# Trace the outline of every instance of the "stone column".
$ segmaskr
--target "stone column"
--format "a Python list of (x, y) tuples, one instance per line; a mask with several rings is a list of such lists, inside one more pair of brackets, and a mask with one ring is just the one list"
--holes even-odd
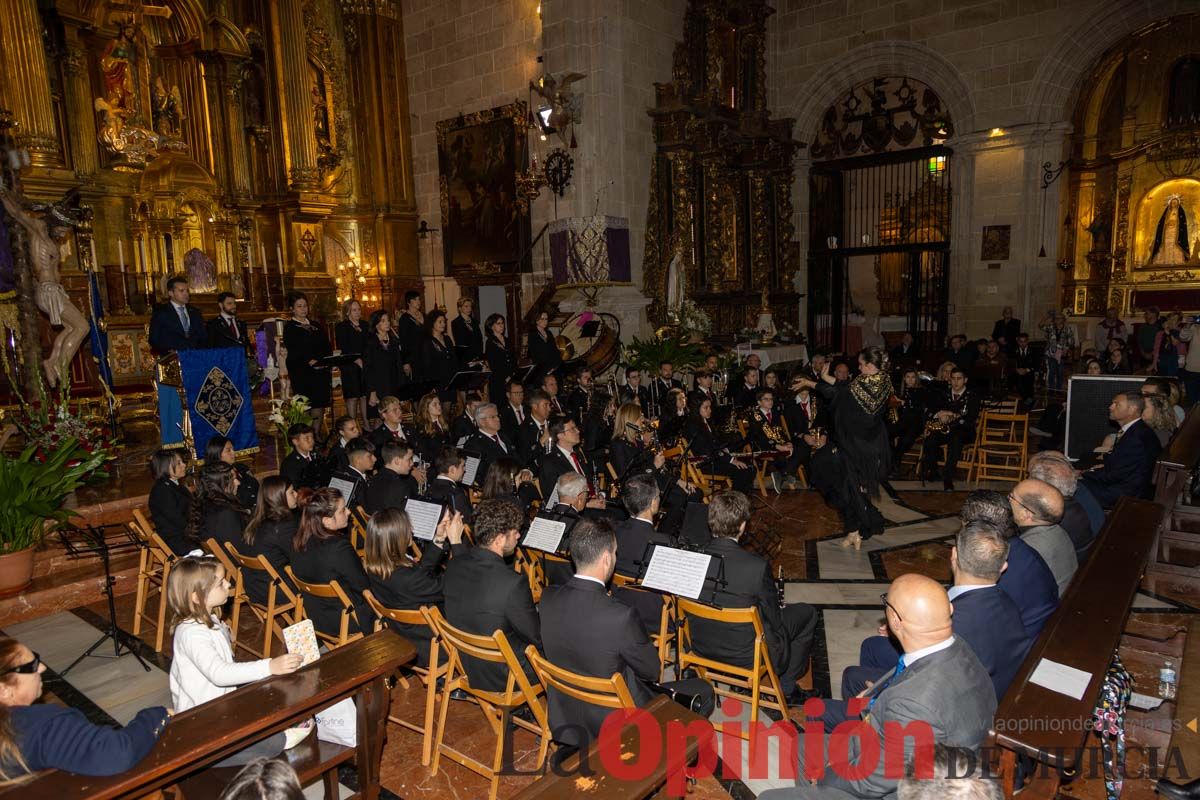
[(62, 164), (62, 155), (52, 108), (47, 64), (42, 35), (42, 23), (35, 0), (10, 0), (0, 18), (0, 98), (19, 125), (16, 136), (17, 144), (29, 150), (32, 162), (37, 166), (56, 166)]
[(95, 114), (90, 83), (87, 68), (87, 52), (79, 37), (77, 28), (67, 27), (67, 48), (63, 65), (66, 79), (65, 89), (69, 120), (68, 133), (70, 137), (71, 165), (79, 177), (93, 176), (99, 168)]
[(270, 0), (271, 29), (276, 85), (280, 100), (280, 115), (288, 174), (289, 188), (295, 191), (312, 191), (319, 188), (320, 172), (317, 163), (317, 148), (312, 125), (313, 113), (309, 87), (305, 29), (303, 23), (302, 4), (293, 0)]
[(245, 129), (239, 91), (242, 81), (240, 62), (227, 61), (223, 96), (226, 110), (226, 123), (224, 133), (228, 140), (231, 168), (231, 177), (233, 196), (237, 199), (249, 198), (251, 194), (250, 163), (250, 154), (247, 150)]

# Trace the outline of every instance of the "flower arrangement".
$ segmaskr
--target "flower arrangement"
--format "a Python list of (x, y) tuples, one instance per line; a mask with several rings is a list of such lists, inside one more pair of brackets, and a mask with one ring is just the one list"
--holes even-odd
[(791, 323), (785, 323), (779, 328), (778, 335), (780, 340), (787, 343), (795, 343), (802, 344), (806, 342), (806, 337)]
[(96, 474), (105, 461), (112, 457), (110, 450), (98, 447), (89, 452), (71, 436), (59, 441), (51, 451), (38, 453), (42, 448), (31, 444), (16, 457), (0, 454), (0, 493), (5, 499), (0, 505), (0, 554), (15, 553), (38, 545), (46, 534), (64, 525), (74, 513), (62, 506), (68, 495)]
[(708, 314), (691, 299), (685, 299), (678, 307), (675, 312), (679, 325), (686, 331), (690, 333), (705, 336), (711, 332), (712, 322)]
[(290, 454), (293, 449), (290, 439), (286, 433), (293, 424), (304, 423), (312, 424), (311, 405), (307, 397), (300, 395), (294, 395), (287, 399), (279, 398), (271, 400), (271, 409), (268, 419), (275, 424), (279, 436), (285, 443), (285, 455)]
[(57, 397), (52, 398), (43, 390), (39, 399), (29, 402), (17, 391), (19, 411), (12, 421), (24, 437), (31, 461), (46, 463), (57, 457), (70, 442), (72, 457), (64, 463), (66, 467), (73, 468), (80, 464), (91, 465), (81, 474), (84, 480), (104, 478), (103, 465), (115, 457), (116, 442), (108, 437), (102, 426), (71, 407), (69, 386), (64, 385), (58, 389)]

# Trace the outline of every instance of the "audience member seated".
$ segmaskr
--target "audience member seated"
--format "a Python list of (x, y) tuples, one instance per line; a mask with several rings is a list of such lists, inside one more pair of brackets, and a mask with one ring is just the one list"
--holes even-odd
[(1129, 391), (1116, 394), (1109, 407), (1109, 418), (1120, 427), (1113, 449), (1104, 456), (1101, 464), (1083, 473), (1081, 482), (1105, 509), (1112, 508), (1121, 496), (1149, 498), (1152, 490), (1153, 468), (1162, 448), (1157, 436), (1141, 418), (1146, 403), (1140, 391)]
[(179, 482), (188, 472), (180, 450), (159, 449), (151, 458), (151, 471), (155, 480), (148, 497), (148, 511), (156, 533), (176, 556), (183, 556), (195, 548), (187, 536), (191, 515), (192, 494)]
[(921, 776), (919, 762), (921, 756), (917, 756), (918, 763), (910, 766), (906, 773), (911, 775), (900, 780), (895, 800), (1003, 800), (1004, 794), (997, 780), (989, 778), (987, 769), (983, 768), (975, 754), (958, 747), (938, 744), (934, 749), (932, 774), (927, 777)]
[(955, 473), (964, 446), (974, 441), (976, 434), (976, 426), (981, 406), (981, 398), (967, 387), (968, 380), (966, 371), (957, 366), (951, 373), (949, 387), (944, 393), (931, 399), (928, 409), (929, 416), (923, 450), (923, 461), (920, 467), (922, 479), (932, 479), (937, 472), (942, 446), (946, 445), (946, 453), (942, 473), (943, 482), (945, 490), (953, 490)]
[(99, 776), (115, 775), (131, 769), (149, 753), (168, 723), (171, 712), (160, 706), (144, 708), (124, 727), (92, 724), (80, 710), (53, 703), (36, 703), (42, 692), (42, 674), (46, 669), (39, 656), (14, 638), (0, 637), (0, 781), (14, 780), (26, 774), (48, 769), (58, 769), (76, 775)]
[(1020, 531), (1020, 538), (1038, 552), (1054, 574), (1059, 596), (1064, 594), (1079, 564), (1071, 538), (1058, 523), (1063, 518), (1064, 500), (1058, 490), (1042, 480), (1027, 479), (1018, 483), (1009, 496), (1014, 521)]
[(1078, 485), (1078, 480), (1074, 467), (1064, 454), (1058, 451), (1043, 450), (1030, 457), (1028, 469), (1029, 477), (1049, 484), (1059, 491), (1064, 500), (1064, 509), (1062, 518), (1059, 524), (1067, 533), (1074, 547), (1078, 562), (1082, 563), (1095, 537), (1087, 510), (1075, 496)]
[(236, 460), (236, 453), (232, 440), (224, 436), (216, 435), (209, 439), (205, 449), (205, 464), (226, 463), (235, 469), (238, 479), (238, 488), (236, 496), (239, 504), (245, 511), (250, 512), (255, 508), (259, 489), (259, 482), (247, 465)]
[(974, 346), (968, 346), (966, 337), (961, 334), (956, 334), (950, 338), (950, 347), (943, 353), (943, 360), (953, 363), (955, 367), (964, 371), (964, 373), (968, 372), (973, 365), (976, 357), (976, 352)]
[[(443, 587), (445, 615), (450, 624), (468, 633), (489, 636), (498, 630), (503, 631), (530, 681), (538, 681), (523, 652), (532, 643), (541, 651), (540, 624), (527, 579), (505, 562), (511, 558), (520, 539), (525, 519), (513, 505), (496, 500), (487, 500), (480, 503), (473, 532), (476, 545), (463, 555), (452, 558), (447, 568)], [(463, 662), (472, 686), (489, 691), (504, 691), (508, 672), (503, 665), (479, 661), (464, 654)]]
[[(1021, 621), (1020, 611), (1010, 597), (996, 585), (1005, 568), (1009, 544), (1001, 532), (987, 521), (966, 524), (960, 529), (950, 556), (954, 584), (947, 594), (953, 606), (952, 627), (954, 635), (967, 643), (990, 675), (997, 700), (1004, 696), (1032, 643)], [(881, 626), (880, 635), (866, 639), (861, 646), (859, 666), (847, 668), (843, 673), (841, 691), (843, 698), (850, 699), (875, 683), (894, 668), (900, 653), (886, 632), (886, 626)], [(827, 731), (848, 718), (845, 701), (827, 703), (824, 719)]]
[(1142, 396), (1158, 395), (1166, 399), (1168, 405), (1173, 411), (1177, 425), (1182, 425), (1186, 413), (1181, 404), (1182, 395), (1178, 383), (1162, 376), (1150, 376), (1145, 379), (1141, 387)]
[[(291, 556), (291, 567), (297, 578), (308, 583), (323, 584), (336, 580), (354, 606), (358, 622), (351, 620), (348, 633), (371, 632), (374, 616), (361, 594), (369, 587), (369, 581), (360, 559), (344, 532), (349, 520), (349, 512), (340, 493), (331, 488), (321, 488), (301, 497), (301, 516)], [(305, 612), (319, 631), (331, 636), (338, 636), (341, 607), (338, 599), (304, 596)]]
[(306, 423), (296, 423), (288, 428), (288, 437), (293, 449), (284, 459), (280, 466), (279, 472), (289, 483), (297, 488), (319, 488), (327, 485), (330, 472), (328, 465), (315, 451), (315, 439), (313, 427)]
[[(285, 567), (290, 564), (295, 534), (299, 523), (297, 491), (282, 477), (273, 475), (264, 479), (260, 489), (256, 511), (247, 524), (241, 540), (233, 543), (240, 554), (251, 557), (261, 555), (265, 557), (282, 579), (286, 581)], [(267, 604), (269, 580), (265, 572), (258, 570), (243, 570), (244, 587), (247, 594), (254, 603)], [(277, 602), (283, 602), (283, 598), (277, 596)]]
[[(231, 586), (221, 561), (206, 557), (186, 557), (172, 569), (166, 591), (173, 618), (173, 646), (169, 682), (173, 706), (176, 711), (185, 711), (229, 694), (242, 685), (272, 676), (292, 673), (301, 666), (301, 654), (288, 654), (251, 661), (239, 662), (234, 659), (230, 628), (218, 616), (230, 595)], [(279, 754), (285, 746), (285, 737), (281, 731), (219, 762), (217, 766), (240, 766), (258, 757), (269, 757)]]
[(260, 757), (247, 764), (224, 789), (218, 800), (303, 800), (304, 796), (297, 774), (288, 762), (278, 759)]
[(248, 517), (237, 499), (238, 478), (236, 470), (228, 464), (218, 461), (205, 465), (200, 472), (199, 489), (192, 502), (187, 533), (189, 540), (198, 544), (210, 538), (215, 539), (220, 546), (229, 541), (236, 546), (241, 541)]
[(1002, 395), (1009, 368), (1007, 354), (1001, 350), (1000, 344), (994, 340), (986, 342), (985, 350), (976, 361), (972, 368), (971, 375), (972, 382), (983, 395)]
[(920, 351), (911, 332), (906, 330), (902, 335), (901, 340), (890, 352), (890, 360), (894, 368), (906, 368), (920, 366)]
[(531, 471), (525, 468), (514, 458), (506, 455), (492, 462), (482, 480), (481, 494), (483, 499), (498, 499), (511, 504), (527, 516), (533, 500), (538, 499), (539, 495)]
[(1158, 438), (1161, 446), (1165, 448), (1178, 428), (1174, 413), (1168, 404), (1170, 399), (1159, 395), (1144, 395), (1145, 406), (1142, 416), (1143, 421), (1152, 429)]
[(1010, 544), (1006, 567), (997, 584), (1017, 604), (1029, 641), (1035, 641), (1046, 621), (1058, 607), (1059, 598), (1057, 584), (1053, 573), (1036, 550), (1020, 539), (1018, 528), (1013, 520), (1010, 502), (1003, 493), (990, 490), (975, 490), (969, 494), (960, 513), (960, 519), (963, 525), (985, 522), (994, 527)]
[[(872, 773), (862, 778), (847, 778), (847, 767), (858, 762), (863, 756), (862, 742), (870, 736), (872, 752), (903, 753), (902, 763), (912, 763), (918, 738), (903, 732), (915, 723), (932, 733), (935, 744), (950, 744), (978, 751), (990, 728), (997, 704), (991, 678), (967, 643), (952, 633), (950, 601), (945, 590), (934, 579), (911, 573), (894, 580), (885, 599), (886, 623), (904, 651), (893, 671), (866, 691), (862, 710), (870, 730), (849, 738), (846, 747), (847, 763), (836, 761), (826, 768), (816, 790), (774, 789), (759, 795), (760, 800), (784, 800), (798, 796), (874, 798), (894, 796), (900, 778), (892, 760), (879, 757)], [(806, 786), (803, 742), (800, 746), (799, 785)], [(822, 754), (829, 753), (830, 733), (826, 732)], [(900, 742), (891, 741), (892, 736), (902, 737)]]
[[(539, 608), (541, 636), (547, 659), (554, 665), (588, 677), (607, 678), (615, 674), (622, 676), (636, 704), (644, 707), (657, 693), (649, 684), (658, 680), (659, 656), (635, 612), (609, 595), (606, 588), (616, 565), (617, 542), (609, 521), (582, 520), (575, 525), (570, 535), (572, 557), (576, 573), (561, 586), (548, 586), (544, 591)], [(604, 720), (612, 710), (570, 698), (551, 688), (548, 692), (548, 707), (553, 741), (575, 748), (586, 747), (597, 738)], [(701, 679), (666, 684), (663, 688), (691, 694), (707, 692), (709, 709), (714, 706), (712, 687)]]
[(460, 450), (454, 447), (446, 447), (441, 450), (433, 462), (435, 477), (426, 487), (426, 496), (431, 499), (445, 503), (449, 510), (461, 514), (465, 523), (469, 526), (473, 524), (474, 516), (472, 505), (469, 496), (460, 482), (465, 472), (465, 458)]
[(370, 480), (369, 475), (374, 469), (377, 462), (374, 445), (365, 437), (357, 437), (346, 444), (345, 451), (348, 464), (346, 470), (333, 472), (332, 477), (347, 483), (351, 486), (347, 500), (347, 507), (352, 510), (364, 505)]
[[(418, 610), (423, 606), (442, 608), (443, 602), (442, 566), (446, 558), (448, 547), (453, 548), (456, 556), (467, 551), (462, 542), (464, 525), (461, 514), (444, 514), (437, 528), (434, 540), (424, 543), (419, 564), (414, 562), (410, 554), (412, 530), (407, 514), (398, 508), (386, 508), (373, 515), (366, 526), (366, 545), (364, 567), (369, 576), (370, 590), (382, 606), (397, 610)], [(429, 666), (431, 631), (426, 625), (408, 625), (386, 620), (390, 627), (413, 643), (417, 650), (417, 664), (423, 667)]]
[[(750, 519), (750, 502), (744, 494), (734, 491), (718, 492), (709, 503), (707, 518), (712, 538), (704, 552), (723, 558), (725, 584), (715, 591), (712, 603), (721, 608), (757, 608), (761, 619), (771, 661), (789, 703), (800, 704), (808, 695), (798, 687), (797, 682), (808, 670), (817, 617), (817, 611), (810, 605), (798, 603), (781, 608), (769, 563), (757, 555), (744, 550), (738, 542)], [(689, 621), (693, 646), (700, 655), (741, 667), (753, 667), (754, 635), (749, 626), (733, 626), (696, 618)]]
[(370, 515), (386, 508), (403, 508), (406, 498), (420, 495), (420, 485), (424, 478), (425, 470), (414, 467), (414, 451), (412, 445), (402, 442), (387, 442), (380, 452), (381, 467), (369, 481), (365, 495), (364, 508)]

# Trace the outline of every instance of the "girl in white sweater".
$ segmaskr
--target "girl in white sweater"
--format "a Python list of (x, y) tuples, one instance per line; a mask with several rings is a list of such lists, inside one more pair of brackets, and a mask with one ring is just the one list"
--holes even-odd
[[(294, 672), (301, 665), (301, 655), (290, 654), (248, 662), (234, 661), (230, 629), (219, 617), (230, 592), (230, 583), (220, 562), (211, 557), (185, 557), (172, 569), (167, 588), (168, 601), (172, 611), (174, 628), (173, 657), (169, 678), (169, 685), (176, 713), (181, 712), (234, 691), (241, 685), (271, 676)], [(247, 763), (255, 757), (278, 755), (284, 748), (284, 735), (279, 733), (221, 762), (218, 766), (233, 766)]]

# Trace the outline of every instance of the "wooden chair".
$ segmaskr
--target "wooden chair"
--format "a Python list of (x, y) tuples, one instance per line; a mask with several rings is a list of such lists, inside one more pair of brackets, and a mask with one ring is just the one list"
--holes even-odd
[(634, 578), (614, 573), (611, 580), (614, 588), (648, 594), (661, 598), (662, 602), (658, 632), (650, 632), (650, 638), (658, 653), (660, 666), (658, 680), (662, 681), (667, 663), (670, 659), (670, 650), (675, 638), (676, 596), (642, 588)]
[[(299, 603), (297, 621), (308, 617), (304, 609), (304, 595), (320, 598), (337, 600), (341, 607), (339, 618), (339, 632), (337, 636), (329, 635), (314, 627), (318, 640), (326, 642), (333, 649), (363, 637), (362, 627), (357, 618), (354, 606), (336, 579), (326, 584), (310, 583), (303, 581), (296, 576), (290, 565), (284, 567), (287, 576), (299, 591), (298, 599)], [(359, 632), (350, 634), (350, 620), (359, 625)]]
[[(440, 642), (435, 630), (430, 645), (429, 665), (425, 668), (412, 663), (406, 667), (419, 677), (426, 690), (425, 710), (422, 725), (389, 714), (388, 721), (422, 736), (422, 765), (428, 767), (431, 762), (434, 727), (433, 723), (438, 681), (446, 674), (447, 666), (444, 658), (439, 665)], [(405, 610), (393, 609), (382, 605), (370, 590), (366, 590), (363, 597), (376, 615), (375, 631), (382, 630), (386, 624), (385, 620), (411, 625), (425, 625), (434, 630), (427, 606), (417, 610)]]
[[(166, 629), (166, 613), (168, 606), (166, 589), (170, 573), (178, 558), (155, 531), (153, 526), (146, 518), (141, 509), (133, 509), (133, 519), (128, 526), (140, 544), (140, 555), (133, 630), (134, 637), (140, 635), (143, 620), (156, 626), (155, 650), (162, 653)], [(158, 591), (158, 610), (152, 615), (145, 612), (152, 591)]]
[[(753, 458), (751, 462), (756, 473), (756, 480), (761, 496), (765, 498), (769, 495), (766, 486), (766, 478), (771, 462), (761, 458)], [(739, 418), (737, 422), (739, 434), (745, 441), (748, 437), (748, 432), (747, 425), (744, 419)], [(754, 452), (750, 444), (745, 444), (744, 452)]]
[(360, 507), (355, 507), (351, 512), (349, 518), (349, 536), (351, 544), (354, 549), (358, 554), (360, 558), (365, 558), (366, 526), (367, 521), (364, 517), (364, 513)]
[[(804, 489), (808, 489), (809, 485), (807, 480), (807, 476), (803, 465), (797, 465), (796, 472), (796, 476)], [(781, 409), (779, 416), (780, 421), (788, 440), (794, 444), (794, 440), (790, 431), (786, 418)]]
[(513, 565), (515, 571), (525, 576), (528, 583), (533, 600), (535, 604), (540, 602), (542, 590), (547, 583), (541, 558), (541, 553), (535, 549), (520, 546), (515, 550)]
[[(264, 556), (260, 555), (251, 557), (241, 554), (232, 543), (226, 541), (225, 546), (231, 559), (239, 566), (230, 625), (233, 632), (237, 631), (240, 617), (243, 606), (247, 606), (264, 627), (262, 649), (258, 650), (239, 641), (234, 632), (233, 636), (235, 647), (241, 647), (260, 658), (270, 658), (272, 635), (277, 636), (283, 642), (282, 626), (293, 624), (297, 621), (295, 615), (299, 602), (295, 594)], [(256, 603), (246, 595), (244, 575), (246, 571), (261, 571), (266, 573), (268, 581), (267, 600), (266, 606)]]
[[(952, 468), (946, 464), (946, 468), (952, 476), (960, 469), (967, 469), (966, 480), (971, 481), (974, 475), (976, 463), (976, 450), (980, 441), (980, 433), (982, 429), (981, 421), (983, 417), (982, 413), (976, 423), (975, 437), (970, 442), (965, 442), (957, 464)], [(918, 465), (924, 461), (924, 454), (928, 436), (923, 435), (920, 439), (920, 449), (918, 459)], [(944, 444), (940, 446), (941, 455), (939, 460), (944, 462), (948, 451), (948, 446)]]
[[(786, 718), (788, 714), (787, 702), (772, 664), (758, 608), (722, 609), (677, 596), (678, 659), (681, 671), (692, 667), (700, 677), (710, 681), (718, 695), (745, 701), (745, 694), (732, 691), (731, 687), (748, 690), (750, 698), (750, 721), (757, 722), (759, 709), (764, 707), (777, 710)], [(701, 655), (694, 650), (690, 634), (690, 620), (693, 617), (730, 625), (753, 625), (755, 636), (751, 667), (742, 667), (718, 661)], [(757, 744), (755, 733), (761, 726), (753, 724), (746, 726), (739, 722), (730, 729), (741, 738), (749, 740), (752, 760)], [(775, 696), (773, 701), (763, 698), (764, 693)], [(721, 731), (722, 723), (714, 723), (714, 727)]]
[[(599, 707), (612, 709), (635, 708), (636, 704), (622, 675), (617, 672), (607, 678), (600, 678), (585, 676), (555, 665), (539, 654), (536, 647), (531, 644), (526, 647), (526, 656), (543, 686), (548, 689), (553, 688), (570, 698)], [(541, 732), (544, 740), (551, 740), (551, 732), (548, 726)]]
[[(510, 725), (515, 725), (539, 737), (539, 747), (535, 769), (540, 769), (545, 762), (549, 740), (542, 733), (549, 729), (545, 708), (539, 699), (545, 695), (542, 685), (531, 685), (504, 633), (498, 630), (489, 636), (470, 634), (449, 624), (438, 609), (432, 608), (429, 617), (447, 652), (447, 670), (443, 681), (431, 772), (436, 775), (442, 755), (491, 781), (487, 800), (496, 800), (500, 773), (504, 765), (506, 735)], [(485, 764), (449, 746), (444, 740), (451, 693), (459, 689), (482, 710), (497, 739), (491, 765)], [(462, 659), (464, 655), (489, 663), (504, 665), (509, 673), (504, 691), (489, 691), (471, 686)], [(513, 712), (524, 706), (528, 707), (536, 722), (531, 723), (514, 716)]]
[(995, 412), (989, 410), (982, 413), (978, 441), (975, 451), (974, 485), (978, 487), (979, 481), (990, 479), (1018, 482), (1025, 476), (1027, 468), (1029, 416), (1025, 414)]

